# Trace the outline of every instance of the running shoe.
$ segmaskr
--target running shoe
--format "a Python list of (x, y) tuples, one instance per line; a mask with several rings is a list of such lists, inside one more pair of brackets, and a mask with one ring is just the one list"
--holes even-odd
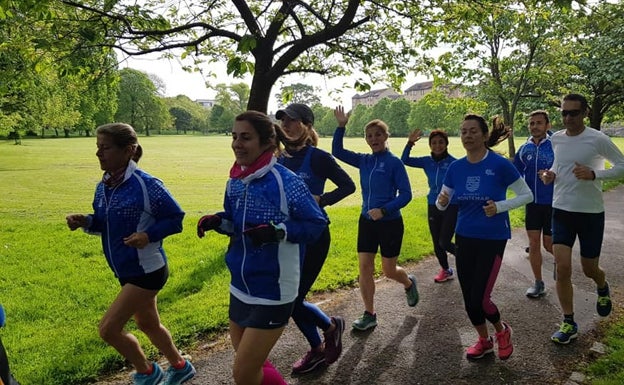
[(450, 280), (454, 278), (454, 272), (452, 268), (447, 269), (441, 268), (439, 272), (434, 278), (434, 282), (439, 283), (441, 283)]
[(502, 322), (504, 329), (501, 331), (496, 333), (495, 335), (498, 346), (498, 355), (501, 360), (506, 360), (512, 355), (513, 351), (513, 345), (511, 341), (512, 329), (506, 322)]
[(293, 374), (301, 374), (308, 373), (316, 369), (325, 364), (325, 356), (324, 352), (320, 351), (316, 351), (310, 350), (299, 360), (293, 364), (292, 371)]
[(604, 289), (598, 291), (598, 296), (596, 306), (597, 312), (600, 316), (604, 317), (608, 316), (611, 312), (612, 308), (612, 302), (610, 296), (610, 292), (608, 283), (607, 282)]
[(408, 277), (412, 284), (411, 285), (406, 291), (407, 302), (410, 307), (412, 307), (416, 306), (419, 301), (419, 294), (417, 289), (417, 285), (415, 277), (412, 275), (408, 275)]
[(564, 320), (560, 325), (560, 329), (551, 336), (551, 340), (556, 343), (563, 344), (567, 344), (571, 342), (571, 340), (576, 339), (578, 335), (578, 328), (575, 322), (570, 323)]
[(366, 311), (365, 311), (361, 317), (356, 320), (352, 323), (352, 327), (357, 330), (364, 331), (377, 326), (377, 319), (376, 314), (372, 314)]
[(158, 364), (152, 361), (152, 369), (153, 367), (152, 374), (148, 375), (141, 373), (135, 373), (133, 376), (133, 385), (156, 385), (160, 384), (160, 383), (163, 378), (164, 374), (162, 370)]
[(342, 335), (344, 331), (345, 327), (345, 322), (343, 318), (339, 316), (331, 317), (332, 322), (335, 326), (334, 330), (330, 332), (325, 332), (324, 334), (325, 350), (324, 348), (325, 362), (328, 364), (332, 364), (338, 359), (342, 352)]
[(493, 352), (494, 343), (493, 342), (492, 337), (482, 338), (484, 337), (479, 337), (478, 341), (473, 345), (469, 347), (466, 351), (466, 357), (469, 359), (479, 359), (485, 356), (485, 355)]
[(170, 365), (165, 374), (165, 379), (162, 385), (179, 385), (187, 381), (193, 377), (196, 373), (195, 369), (189, 360), (185, 360), (185, 366), (181, 369), (176, 369)]
[(532, 298), (538, 298), (544, 295), (545, 295), (545, 289), (544, 282), (539, 280), (536, 280), (533, 286), (527, 289), (526, 294), (527, 297)]

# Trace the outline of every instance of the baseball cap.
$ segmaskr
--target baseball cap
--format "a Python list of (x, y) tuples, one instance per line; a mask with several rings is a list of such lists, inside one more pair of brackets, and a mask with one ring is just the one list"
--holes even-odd
[(314, 115), (312, 110), (307, 105), (298, 103), (294, 103), (289, 105), (285, 108), (276, 112), (275, 116), (277, 120), (281, 120), (285, 114), (292, 119), (299, 120), (305, 124), (314, 124)]

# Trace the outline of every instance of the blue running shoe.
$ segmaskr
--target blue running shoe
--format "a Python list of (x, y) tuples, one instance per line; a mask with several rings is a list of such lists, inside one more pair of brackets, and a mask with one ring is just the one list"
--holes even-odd
[(570, 323), (564, 320), (560, 325), (560, 329), (551, 336), (551, 340), (556, 343), (563, 344), (567, 344), (571, 342), (571, 340), (576, 339), (578, 335), (578, 328), (575, 322)]
[(196, 371), (194, 367), (189, 360), (185, 360), (185, 366), (181, 369), (176, 369), (172, 366), (168, 368), (165, 374), (165, 379), (162, 385), (178, 385), (183, 383), (194, 377)]
[(159, 385), (164, 375), (162, 370), (157, 363), (153, 362), (152, 365), (153, 369), (152, 374), (148, 375), (140, 373), (135, 373), (133, 376), (133, 385)]

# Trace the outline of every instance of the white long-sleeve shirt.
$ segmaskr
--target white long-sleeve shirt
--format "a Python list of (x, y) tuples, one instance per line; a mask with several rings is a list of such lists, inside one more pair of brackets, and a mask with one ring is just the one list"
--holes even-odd
[[(624, 176), (624, 155), (608, 136), (601, 132), (590, 127), (586, 127), (579, 135), (573, 136), (566, 135), (566, 130), (561, 130), (552, 135), (551, 140), (554, 152), (554, 162), (551, 169), (556, 175), (554, 183), (553, 208), (574, 212), (593, 213), (604, 212), (604, 206), (602, 194), (602, 180), (619, 178)], [(595, 180), (580, 180), (576, 178), (573, 172), (576, 163), (587, 166), (593, 170), (596, 176)], [(605, 169), (605, 159), (613, 166), (609, 169)]]

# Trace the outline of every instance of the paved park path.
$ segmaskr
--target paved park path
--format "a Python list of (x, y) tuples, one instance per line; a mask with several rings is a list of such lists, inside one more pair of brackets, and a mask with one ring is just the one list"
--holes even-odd
[[(362, 308), (359, 290), (350, 288), (333, 293), (317, 295), (312, 299), (331, 315), (336, 314), (346, 318), (348, 328), (343, 337), (344, 349), (341, 358), (331, 366), (311, 374), (295, 377), (290, 374), (290, 367), (308, 348), (306, 341), (291, 322), (269, 357), (291, 385), (318, 384), (382, 384), (386, 385), (431, 384), (574, 384), (577, 380), (574, 373), (578, 363), (593, 355), (592, 347), (597, 337), (597, 328), (601, 322), (608, 322), (609, 318), (602, 319), (595, 312), (595, 285), (581, 273), (577, 246), (574, 250), (575, 315), (579, 326), (579, 338), (568, 346), (555, 345), (549, 337), (557, 328), (561, 318), (552, 275), (553, 257), (546, 254), (544, 260), (544, 275), (548, 295), (535, 301), (523, 295), (533, 280), (525, 248), (528, 243), (523, 229), (516, 229), (507, 245), (503, 266), (493, 293), (493, 300), (498, 306), (504, 319), (513, 327), (514, 354), (507, 362), (491, 356), (476, 362), (466, 361), (463, 351), (476, 340), (476, 334), (465, 314), (458, 280), (439, 284), (433, 283), (433, 276), (438, 268), (434, 257), (405, 267), (417, 277), (422, 300), (414, 309), (407, 306), (402, 286), (384, 278), (378, 280), (376, 299), (379, 325), (372, 331), (355, 333), (349, 329), (351, 322), (360, 315)], [(601, 261), (611, 285), (615, 312), (622, 312), (624, 281), (624, 185), (605, 194), (606, 228)], [(191, 355), (198, 372), (188, 385), (234, 384), (231, 378), (232, 350), (226, 336), (220, 341), (208, 341)], [(128, 371), (97, 383), (101, 385), (130, 384)]]

